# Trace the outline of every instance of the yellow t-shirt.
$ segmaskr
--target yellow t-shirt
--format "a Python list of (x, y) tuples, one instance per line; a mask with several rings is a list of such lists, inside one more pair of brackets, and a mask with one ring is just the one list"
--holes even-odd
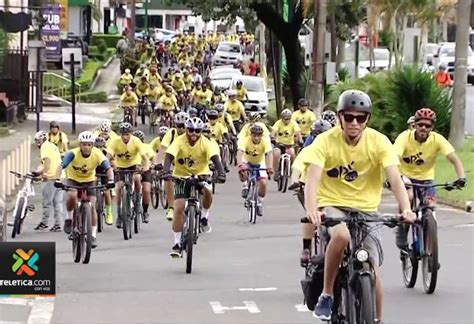
[(186, 87), (186, 88), (188, 91), (192, 89), (193, 85), (193, 77), (190, 75), (186, 76), (188, 77), (183, 77), (183, 81)]
[(150, 102), (157, 102), (159, 98), (163, 95), (164, 91), (165, 90), (161, 87), (154, 87), (153, 89), (149, 88), (147, 90), (146, 94)]
[(312, 111), (308, 110), (303, 113), (299, 110), (296, 111), (292, 113), (292, 120), (293, 120), (297, 123), (300, 128), (301, 132), (302, 135), (305, 136), (309, 135), (311, 131), (311, 127), (316, 118), (315, 114)]
[(67, 173), (67, 179), (73, 180), (80, 183), (84, 183), (91, 182), (96, 180), (96, 168), (102, 164), (102, 162), (106, 160), (106, 158), (102, 152), (97, 148), (93, 147), (91, 153), (87, 158), (82, 156), (80, 148), (76, 148), (71, 150), (74, 155), (73, 159), (66, 169)]
[(212, 145), (210, 140), (203, 136), (192, 146), (189, 143), (185, 134), (184, 134), (177, 137), (169, 147), (167, 148), (166, 153), (170, 154), (174, 157), (175, 166), (172, 174), (176, 177), (187, 177), (193, 175), (204, 175), (210, 173), (209, 166), (212, 157), (219, 154), (219, 150)]
[(175, 78), (171, 84), (171, 85), (176, 92), (186, 91), (186, 86), (183, 80), (181, 79), (179, 79), (179, 80)]
[(211, 130), (211, 138), (215, 140), (218, 143), (222, 143), (224, 138), (224, 134), (228, 133), (228, 130), (221, 124), (217, 122), (215, 125), (211, 125), (209, 122), (209, 126)]
[(299, 179), (300, 182), (306, 183), (308, 167), (309, 165), (303, 162), (305, 158), (306, 154), (308, 154), (308, 147), (304, 147), (298, 154), (295, 159), (293, 163), (292, 168), (297, 170), (301, 172)]
[(441, 135), (432, 131), (425, 142), (421, 143), (415, 140), (415, 130), (406, 130), (399, 135), (395, 141), (394, 145), (396, 154), (400, 157), (400, 172), (409, 178), (419, 180), (433, 180), (435, 176), (435, 163), (438, 155), (446, 156), (455, 151), (452, 145)]
[(165, 134), (163, 137), (163, 139), (161, 141), (161, 147), (165, 148), (165, 149), (169, 147), (179, 135), (176, 128), (170, 128)]
[(243, 105), (240, 101), (236, 100), (233, 102), (229, 100), (225, 102), (224, 107), (224, 111), (230, 114), (233, 121), (237, 121), (240, 119), (242, 110), (243, 111), (245, 111), (245, 107)]
[(136, 94), (132, 92), (129, 96), (126, 92), (122, 94), (120, 99), (123, 106), (131, 106), (133, 107), (138, 105), (138, 98)]
[(280, 118), (273, 126), (271, 130), (275, 131), (275, 139), (278, 144), (289, 145), (294, 145), (294, 137), (296, 133), (296, 132), (300, 131), (300, 128), (297, 123), (293, 120), (290, 121), (286, 126)]
[[(241, 138), (250, 137), (251, 135), (250, 129), (252, 124), (250, 123), (246, 123), (242, 128), (239, 133), (237, 137), (240, 139)], [(265, 124), (261, 122), (255, 122), (254, 124), (259, 126), (262, 127), (263, 131), (263, 138), (269, 138), (270, 134), (270, 132)]]
[(194, 94), (194, 97), (197, 103), (202, 105), (206, 105), (207, 103), (207, 92), (202, 90), (196, 90)]
[(54, 144), (58, 147), (60, 153), (63, 154), (65, 153), (66, 149), (66, 145), (69, 143), (67, 135), (63, 132), (58, 132), (55, 136), (53, 133), (49, 132), (48, 135), (48, 141)]
[[(108, 138), (107, 137), (105, 147), (107, 147), (110, 143), (111, 141), (116, 139), (120, 137), (112, 130), (110, 130)], [(99, 129), (96, 129), (93, 134), (95, 137), (99, 137), (102, 134)], [(102, 136), (104, 139), (106, 138)]]
[(126, 145), (121, 138), (117, 138), (111, 142), (106, 151), (113, 156), (115, 160), (117, 167), (122, 168), (127, 168), (141, 164), (142, 158), (146, 153), (146, 149), (141, 141), (136, 136), (131, 136), (130, 140)]
[(219, 123), (224, 126), (227, 132), (229, 132), (229, 127), (231, 123), (232, 125), (232, 120), (231, 116), (227, 113), (224, 112), (224, 113), (219, 116), (218, 119), (218, 123)]
[(162, 106), (163, 109), (169, 111), (170, 111), (174, 110), (177, 105), (177, 100), (175, 95), (173, 93), (171, 96), (167, 96), (166, 94), (160, 97), (159, 101)]
[(133, 78), (133, 76), (129, 73), (125, 73), (121, 75), (121, 83), (124, 84), (128, 84), (132, 82)]
[(239, 150), (243, 152), (243, 160), (250, 163), (258, 165), (265, 165), (265, 154), (272, 151), (271, 145), (269, 141), (262, 138), (260, 143), (256, 144), (252, 141), (251, 137), (243, 137), (238, 140), (237, 146)]
[(208, 89), (205, 91), (207, 103), (208, 102), (210, 103), (212, 101), (213, 95), (214, 94), (212, 90)]
[(160, 136), (158, 136), (149, 143), (149, 144), (154, 152), (158, 152), (161, 146), (161, 140)]
[(150, 161), (152, 161), (155, 155), (155, 152), (152, 147), (151, 144), (143, 143), (144, 151), (145, 149), (145, 154), (146, 158)]
[(371, 128), (366, 128), (357, 146), (350, 146), (344, 141), (341, 127), (335, 127), (317, 137), (311, 145), (307, 147), (308, 152), (302, 157), (304, 164), (314, 164), (324, 168), (317, 196), (319, 207), (333, 206), (338, 207), (348, 207), (368, 212), (375, 212), (380, 204), (384, 175), (384, 169), (389, 166), (398, 166), (399, 162), (391, 143), (386, 136)]
[(161, 76), (158, 74), (150, 74), (148, 80), (149, 84), (153, 84), (156, 85), (160, 84), (160, 83), (162, 80)]
[(235, 88), (237, 95), (237, 100), (242, 101), (246, 100), (247, 91), (245, 87), (243, 86), (239, 89)]
[(48, 170), (44, 170), (45, 173), (49, 179), (53, 179), (55, 176), (56, 171), (58, 167), (61, 163), (61, 156), (58, 147), (52, 143), (47, 141), (46, 141), (41, 145), (40, 150), (40, 157), (42, 165), (44, 165), (45, 159), (48, 158), (50, 159), (50, 165)]

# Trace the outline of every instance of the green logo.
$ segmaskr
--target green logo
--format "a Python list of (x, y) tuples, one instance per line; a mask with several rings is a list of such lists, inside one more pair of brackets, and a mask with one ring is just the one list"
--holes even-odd
[(30, 249), (27, 253), (22, 249), (17, 249), (12, 256), (16, 261), (12, 266), (12, 271), (18, 275), (22, 275), (24, 273), (30, 276), (34, 276), (36, 272), (39, 268), (36, 264), (39, 258), (39, 254), (32, 249)]

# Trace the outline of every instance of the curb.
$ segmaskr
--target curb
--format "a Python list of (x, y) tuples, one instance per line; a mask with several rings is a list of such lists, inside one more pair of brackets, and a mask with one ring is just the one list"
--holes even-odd
[(107, 60), (97, 72), (95, 77), (90, 87), (93, 92), (94, 90), (94, 89), (99, 79), (101, 73), (103, 69), (107, 68), (110, 63), (115, 59), (115, 55), (113, 55)]

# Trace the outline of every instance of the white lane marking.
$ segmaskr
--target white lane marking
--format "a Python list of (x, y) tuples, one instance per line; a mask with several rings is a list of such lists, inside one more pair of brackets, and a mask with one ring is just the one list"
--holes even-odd
[(311, 312), (307, 307), (305, 304), (298, 304), (296, 305), (295, 306), (296, 310), (299, 312)]
[(27, 324), (49, 324), (52, 318), (54, 310), (54, 297), (37, 297), (32, 303), (32, 308), (28, 320)]
[(24, 324), (24, 322), (18, 321), (1, 321), (0, 319), (0, 324)]
[(275, 291), (279, 288), (273, 287), (265, 287), (263, 288), (239, 288), (238, 290), (242, 292), (246, 291), (257, 292), (264, 292), (271, 291)]
[(471, 224), (462, 224), (453, 226), (453, 228), (467, 228), (474, 227), (474, 223), (469, 223)]
[(223, 306), (220, 302), (216, 301), (211, 301), (213, 302), (209, 302), (214, 313), (215, 314), (224, 314), (226, 310), (227, 311), (239, 310), (247, 311), (252, 314), (260, 313), (259, 309), (254, 301), (243, 301), (244, 306), (233, 306), (229, 307)]
[[(43, 297), (39, 296), (34, 298), (30, 298), (10, 297), (0, 298), (0, 304), (11, 305), (29, 306), (31, 308), (28, 319), (27, 324), (49, 324), (52, 318), (54, 309), (54, 297)], [(0, 321), (0, 324), (8, 324), (23, 323), (25, 322), (5, 321)]]

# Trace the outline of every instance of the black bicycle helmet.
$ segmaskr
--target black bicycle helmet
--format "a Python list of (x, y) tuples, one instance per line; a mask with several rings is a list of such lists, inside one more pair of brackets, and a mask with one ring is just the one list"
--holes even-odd
[(209, 118), (212, 117), (218, 118), (219, 114), (217, 110), (213, 109), (212, 109), (208, 111), (207, 110), (207, 115)]
[(106, 140), (102, 137), (98, 136), (100, 137), (96, 137), (95, 140), (94, 146), (98, 148), (103, 148), (105, 146), (106, 142)]
[(135, 130), (133, 133), (134, 136), (140, 139), (143, 144), (145, 140), (145, 135), (143, 131), (139, 130)]
[(338, 101), (337, 108), (337, 112), (348, 110), (352, 110), (357, 111), (368, 113), (370, 114), (372, 111), (372, 103), (370, 98), (365, 92), (358, 90), (347, 90), (340, 94)]
[(263, 128), (261, 126), (257, 125), (253, 125), (250, 129), (250, 133), (252, 134), (256, 134), (259, 135), (263, 134)]
[(300, 98), (297, 103), (297, 104), (299, 107), (304, 106), (308, 106), (309, 104), (308, 100), (304, 98)]
[(119, 133), (122, 134), (126, 134), (131, 133), (133, 128), (131, 124), (127, 122), (123, 122), (119, 124)]
[(332, 128), (332, 126), (328, 121), (321, 119), (317, 120), (312, 124), (311, 130), (311, 134), (314, 136), (318, 135)]

